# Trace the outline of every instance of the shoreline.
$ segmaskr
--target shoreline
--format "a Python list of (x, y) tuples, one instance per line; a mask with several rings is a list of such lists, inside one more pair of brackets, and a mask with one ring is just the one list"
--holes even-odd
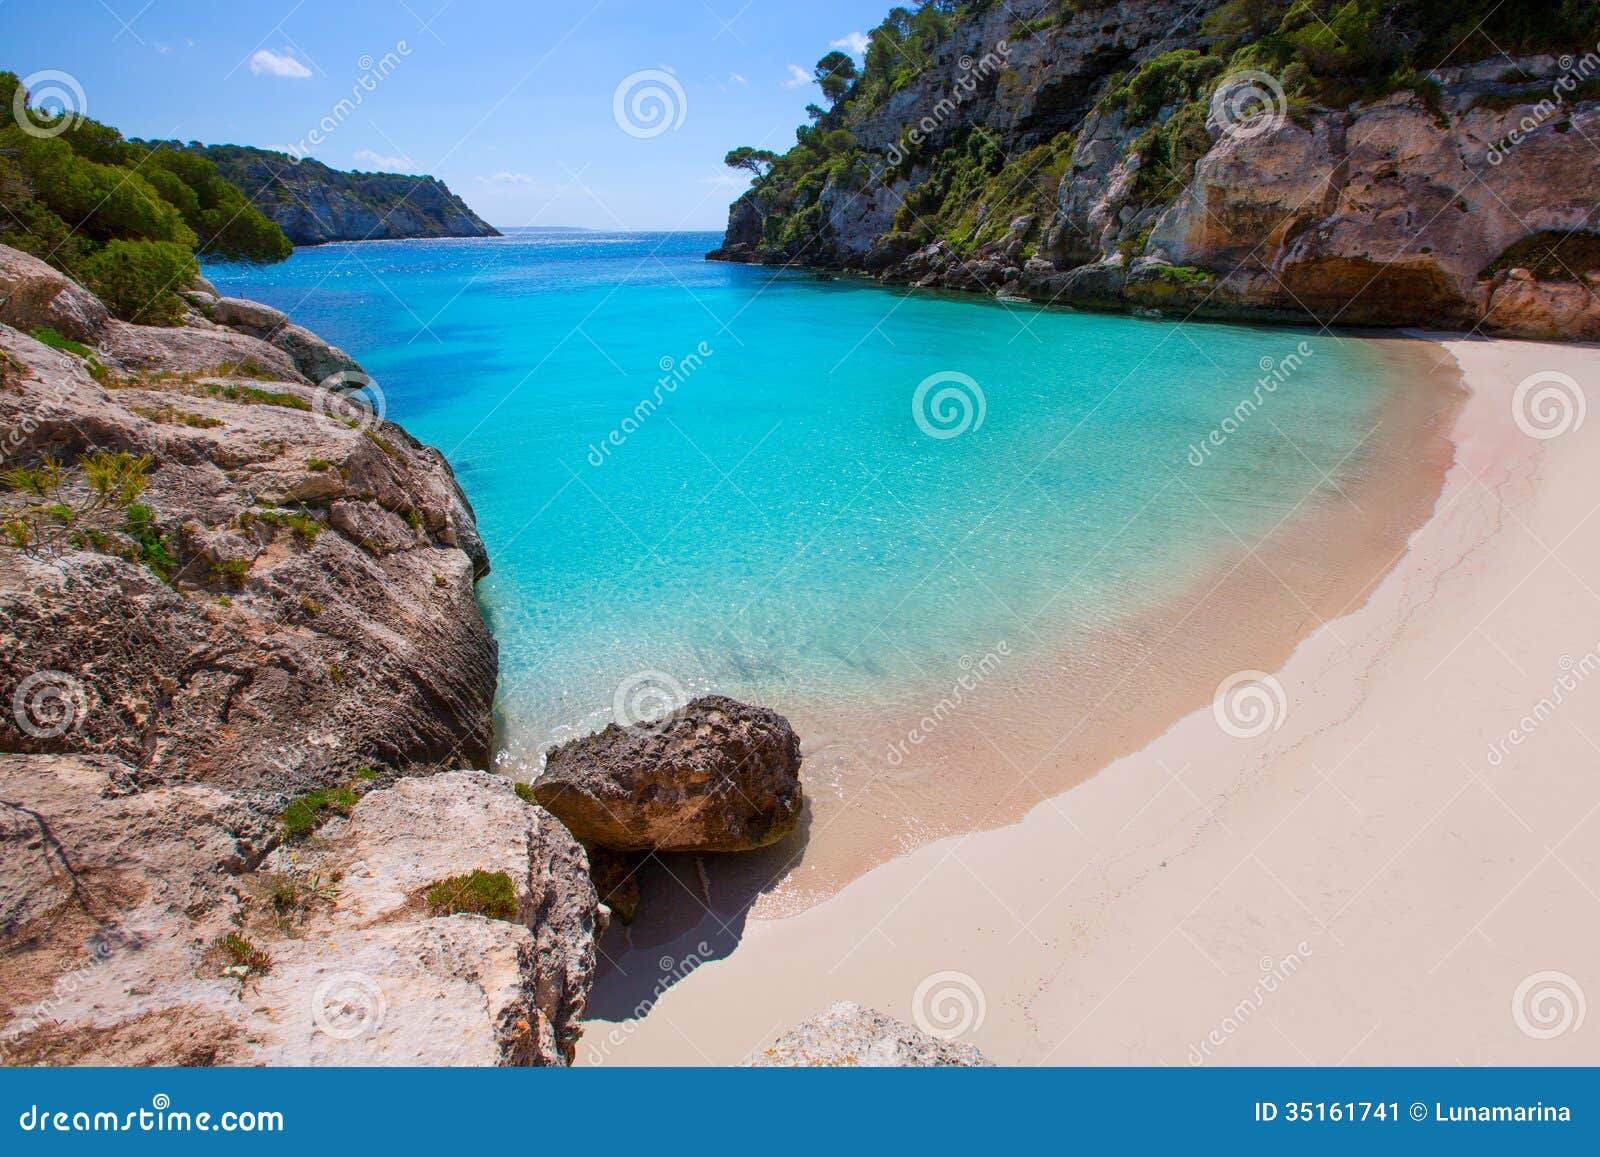
[[(685, 890), (655, 876), (668, 874), (653, 865), (640, 878), (649, 895), (631, 932), (613, 934), (607, 950), (630, 973), (629, 954), (683, 939), (684, 919), (710, 927), (731, 951), (735, 920), (791, 916), (824, 901), (874, 868), (943, 837), (1002, 827), (1152, 741), (1190, 711), (1209, 702), (1219, 681), (1244, 668), (1276, 669), (1313, 628), (1341, 614), (1397, 562), (1410, 535), (1429, 516), (1451, 458), (1445, 425), (1464, 396), (1457, 373), (1416, 340), (1385, 334), (1362, 337), (1375, 346), (1374, 367), (1393, 383), (1374, 426), (1351, 453), (1359, 477), (1317, 489), (1259, 542), (1247, 543), (1218, 523), (1218, 545), (1188, 577), (1138, 611), (1064, 637), (1041, 623), (1049, 642), (1010, 650), (1020, 636), (938, 672), (948, 683), (889, 689), (868, 707), (804, 704), (783, 708), (805, 741), (807, 808), (804, 832), (767, 849), (708, 863), (714, 894), (710, 918), (687, 896), (700, 888), (693, 858), (662, 857)], [(966, 680), (961, 706), (947, 712), (948, 690)], [(1376, 507), (1387, 516), (1375, 531), (1363, 512)]]
[[(666, 986), (646, 1018), (590, 1020), (579, 1063), (734, 1063), (772, 1033), (845, 998), (915, 1021), (919, 983), (955, 975), (985, 1010), (963, 1037), (1000, 1063), (1568, 1063), (1597, 1056), (1578, 1036), (1543, 1042), (1519, 1031), (1507, 1009), (1519, 981), (1544, 969), (1575, 971), (1595, 954), (1588, 906), (1598, 902), (1547, 855), (1550, 845), (1593, 822), (1600, 794), (1580, 769), (1594, 754), (1587, 734), (1552, 723), (1494, 768), (1483, 740), (1548, 692), (1563, 653), (1600, 645), (1600, 602), (1579, 578), (1587, 565), (1526, 564), (1529, 534), (1578, 558), (1600, 559), (1600, 527), (1586, 522), (1587, 432), (1540, 442), (1514, 424), (1508, 404), (1517, 381), (1541, 369), (1592, 377), (1600, 367), (1596, 348), (1427, 336), (1434, 360), (1459, 359), (1470, 394), (1452, 417), (1453, 456), (1432, 513), (1366, 599), (1306, 636), (1273, 670), (1288, 703), (1278, 728), (1244, 740), (1224, 733), (1207, 705), (1007, 827), (939, 839), (878, 866), (823, 902), (787, 919), (751, 918), (738, 940)], [(1212, 1037), (1268, 980), (1275, 991), (1258, 1016)], [(1538, 871), (1554, 873), (1529, 908), (1504, 902)], [(694, 931), (648, 951), (683, 961)], [(1445, 950), (1481, 936), (1489, 953)], [(1577, 839), (1565, 854), (1593, 859)]]

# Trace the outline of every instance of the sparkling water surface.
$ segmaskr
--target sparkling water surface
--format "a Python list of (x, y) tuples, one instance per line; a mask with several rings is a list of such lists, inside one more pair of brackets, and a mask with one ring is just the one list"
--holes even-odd
[(220, 290), (272, 303), (358, 358), (380, 385), (388, 416), (446, 453), (474, 507), (495, 568), (479, 592), (501, 647), (502, 738), (509, 756), (534, 762), (547, 743), (674, 695), (712, 689), (777, 705), (872, 704), (948, 683), (959, 667), (1005, 642), (1013, 654), (1043, 654), (1173, 593), (1202, 566), (1241, 549), (1358, 470), (1381, 411), (1390, 371), (1371, 344), (1308, 331), (1139, 319), (890, 290), (853, 280), (703, 261), (716, 234), (623, 234), (520, 230), (504, 238), (339, 244), (301, 249), (277, 267), (208, 266)]

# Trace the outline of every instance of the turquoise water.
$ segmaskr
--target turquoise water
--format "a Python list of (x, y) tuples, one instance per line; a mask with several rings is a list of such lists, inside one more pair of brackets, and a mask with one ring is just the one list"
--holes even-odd
[[(1308, 331), (1188, 324), (1036, 309), (702, 261), (715, 235), (520, 232), (503, 239), (346, 244), (300, 250), (279, 267), (208, 269), (222, 290), (273, 303), (358, 357), (381, 385), (388, 416), (446, 452), (476, 510), (495, 570), (479, 589), (501, 647), (503, 736), (511, 756), (533, 759), (551, 739), (603, 722), (645, 682), (691, 693), (709, 688), (780, 705), (870, 705), (920, 685), (947, 687), (957, 664), (1006, 640), (1013, 653), (1041, 653), (1169, 594), (1201, 563), (1252, 543), (1308, 498), (1358, 472), (1387, 387), (1385, 368), (1369, 346)], [(934, 383), (924, 400), (966, 431), (930, 437), (912, 410), (919, 384), (934, 374), (967, 374), (983, 397), (981, 413), (944, 388), (975, 398), (971, 385)], [(1272, 391), (1258, 382), (1291, 354), (1302, 362)], [(1240, 400), (1260, 396), (1261, 408), (1224, 429)], [(1195, 450), (1213, 430), (1224, 439), (1205, 456)]]

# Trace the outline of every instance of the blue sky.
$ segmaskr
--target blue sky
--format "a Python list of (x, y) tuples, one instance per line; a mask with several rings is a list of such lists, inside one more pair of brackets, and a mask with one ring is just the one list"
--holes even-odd
[(727, 205), (743, 185), (720, 162), (727, 149), (743, 143), (784, 150), (818, 90), (799, 78), (834, 44), (870, 30), (893, 0), (406, 0), (231, 2), (208, 0), (72, 0), (54, 4), (0, 0), (0, 66), (25, 77), (48, 69), (69, 74), (82, 89), (86, 113), (133, 135), (299, 149), (337, 168), (398, 169), (439, 175), (491, 223), (642, 229), (715, 229), (724, 225)]

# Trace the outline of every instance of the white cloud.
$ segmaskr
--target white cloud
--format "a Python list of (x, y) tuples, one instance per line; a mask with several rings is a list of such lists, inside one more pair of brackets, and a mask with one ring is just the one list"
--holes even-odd
[(797, 88), (812, 83), (814, 77), (796, 64), (788, 64), (789, 76), (782, 85), (787, 88)]
[(473, 178), (480, 183), (490, 185), (533, 187), (539, 184), (538, 178), (532, 175), (517, 172), (501, 171), (487, 176), (480, 175)]
[(868, 36), (861, 32), (857, 31), (830, 42), (830, 48), (844, 50), (854, 57), (861, 58), (865, 55), (869, 42)]
[(730, 73), (728, 80), (730, 83), (743, 85), (747, 83), (747, 78), (736, 72)]
[(373, 170), (396, 172), (411, 172), (415, 170), (415, 164), (409, 156), (386, 156), (369, 149), (359, 149), (353, 155), (353, 160), (358, 164)]
[(293, 56), (286, 53), (280, 54), (262, 48), (250, 57), (250, 68), (252, 73), (258, 75), (268, 75), (283, 78), (309, 78), (312, 74), (308, 68)]

